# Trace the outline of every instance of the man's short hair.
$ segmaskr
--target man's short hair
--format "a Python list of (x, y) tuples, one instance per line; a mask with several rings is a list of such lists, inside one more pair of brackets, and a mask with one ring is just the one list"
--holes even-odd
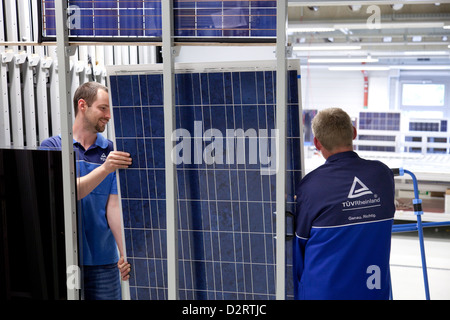
[(314, 135), (324, 148), (330, 151), (337, 147), (351, 147), (353, 139), (353, 124), (348, 114), (340, 108), (329, 108), (320, 111), (313, 119), (312, 124), (312, 130)]
[(97, 97), (98, 90), (103, 90), (108, 93), (108, 88), (102, 84), (101, 84), (97, 82), (86, 82), (78, 87), (74, 95), (73, 100), (74, 109), (75, 115), (76, 116), (78, 112), (78, 101), (81, 99), (85, 100), (89, 108), (95, 101), (96, 101)]

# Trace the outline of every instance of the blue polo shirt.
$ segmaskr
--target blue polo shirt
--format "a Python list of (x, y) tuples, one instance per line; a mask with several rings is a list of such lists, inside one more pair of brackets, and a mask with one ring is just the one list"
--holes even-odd
[(395, 189), (392, 171), (381, 162), (362, 159), (354, 152), (344, 152), (330, 156), (324, 164), (304, 177), (300, 183), (296, 193), (297, 199), (295, 217), (295, 234), (293, 246), (294, 294), (296, 299), (389, 299), (390, 287), (389, 262), (392, 226), (395, 211), (394, 198)]
[[(115, 240), (106, 218), (106, 205), (110, 194), (117, 194), (117, 185), (115, 171), (106, 177), (91, 193), (78, 202), (81, 210), (82, 223), (81, 230), (82, 246), (80, 249), (83, 258), (82, 265), (103, 265), (117, 263), (118, 259), (118, 252)], [(81, 177), (87, 174), (104, 163), (108, 155), (113, 149), (113, 142), (105, 138), (99, 133), (97, 133), (97, 138), (95, 143), (86, 151), (80, 143), (74, 140), (73, 143), (77, 161), (77, 177)], [(41, 148), (61, 148), (61, 135), (45, 139), (41, 144)]]

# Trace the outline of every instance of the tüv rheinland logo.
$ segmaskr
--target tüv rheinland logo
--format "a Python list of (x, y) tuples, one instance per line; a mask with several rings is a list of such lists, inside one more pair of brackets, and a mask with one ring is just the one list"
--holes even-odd
[(260, 171), (261, 175), (271, 175), (276, 174), (278, 167), (278, 149), (277, 145), (278, 129), (260, 129), (256, 130), (251, 128), (244, 131), (242, 128), (232, 129), (226, 129), (224, 133), (221, 130), (213, 128), (203, 131), (203, 126), (201, 121), (194, 121), (193, 134), (186, 129), (182, 128), (176, 129), (172, 134), (172, 141), (177, 142), (173, 149), (171, 154), (173, 163), (177, 165), (184, 164), (189, 165), (193, 164), (220, 165), (224, 164), (229, 165), (244, 165), (250, 167), (257, 167)]

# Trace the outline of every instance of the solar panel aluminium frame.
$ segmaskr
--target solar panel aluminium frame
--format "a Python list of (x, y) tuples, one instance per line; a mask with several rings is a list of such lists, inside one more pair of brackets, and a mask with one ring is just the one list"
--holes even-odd
[[(174, 65), (174, 72), (181, 73), (220, 72), (226, 72), (265, 71), (272, 71), (277, 69), (277, 60), (271, 61), (255, 61), (207, 63), (179, 63)], [(276, 299), (285, 299), (285, 250), (284, 246), (285, 232), (285, 219), (284, 210), (281, 215), (277, 215), (277, 225), (282, 224), (281, 231), (277, 229), (277, 244), (282, 243), (281, 249), (277, 247), (277, 252), (283, 250), (280, 255), (276, 259), (277, 265), (276, 269), (282, 271), (276, 277), (283, 277), (280, 285), (280, 280), (276, 280), (277, 291), (276, 289)], [(151, 65), (106, 66), (108, 76), (124, 75), (161, 74), (164, 67), (160, 64), (154, 64)], [(298, 60), (288, 60), (286, 63), (287, 70), (295, 70), (300, 71), (300, 65)], [(284, 188), (276, 188), (281, 190), (282, 211), (285, 206), (285, 199)], [(172, 180), (166, 180), (167, 184), (173, 184), (166, 189), (169, 190), (177, 190), (173, 188), (176, 182)], [(282, 182), (284, 187), (285, 182), (284, 171), (279, 170)], [(177, 293), (172, 293), (168, 299), (178, 299)], [(124, 299), (129, 299), (129, 293), (124, 292)], [(173, 240), (168, 240), (167, 243), (176, 246)], [(299, 99), (299, 111), (301, 108), (301, 99)], [(302, 172), (304, 172), (303, 167), (304, 163), (301, 160), (302, 168)], [(166, 135), (166, 139), (170, 140), (170, 136)], [(120, 186), (120, 178), (118, 174), (119, 184)], [(172, 277), (178, 278), (177, 274)], [(300, 131), (302, 125), (300, 120)], [(171, 140), (169, 146), (173, 145)], [(121, 196), (119, 187), (119, 198)], [(300, 91), (300, 84), (297, 89)], [(301, 137), (301, 147), (303, 142)], [(277, 181), (277, 185), (281, 182)], [(278, 198), (276, 202), (280, 202)], [(115, 140), (115, 135), (112, 139)], [(300, 156), (303, 157), (303, 152)], [(176, 199), (175, 196), (171, 199)], [(177, 227), (177, 224), (172, 225)], [(279, 213), (279, 206), (277, 210)]]
[[(78, 257), (77, 228), (76, 188), (75, 165), (71, 159), (74, 159), (72, 124), (72, 117), (70, 93), (70, 72), (68, 44), (68, 32), (64, 17), (67, 7), (66, 1), (56, 2), (57, 47), (57, 56), (59, 60), (59, 92), (61, 97), (60, 102), (61, 135), (62, 141), (63, 183), (65, 234), (66, 232), (66, 262), (67, 270), (73, 270), (69, 268), (79, 265)], [(67, 294), (68, 300), (79, 300), (80, 294), (80, 288), (67, 286)]]

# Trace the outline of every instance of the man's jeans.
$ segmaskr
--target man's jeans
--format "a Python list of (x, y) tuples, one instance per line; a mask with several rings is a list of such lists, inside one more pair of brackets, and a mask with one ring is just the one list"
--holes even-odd
[(83, 270), (84, 300), (121, 300), (121, 294), (120, 273), (116, 264), (109, 264), (111, 265), (89, 266), (83, 266)]

